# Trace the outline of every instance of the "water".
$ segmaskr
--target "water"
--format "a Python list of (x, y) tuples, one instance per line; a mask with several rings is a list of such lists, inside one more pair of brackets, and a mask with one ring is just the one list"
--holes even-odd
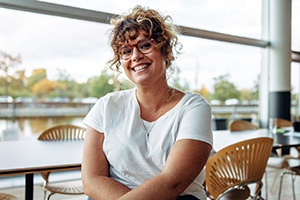
[(71, 124), (80, 126), (84, 127), (86, 126), (82, 123), (83, 117), (38, 117), (34, 118), (17, 118), (16, 120), (10, 119), (0, 119), (0, 131), (1, 137), (4, 130), (14, 130), (16, 131), (18, 136), (17, 140), (33, 140), (37, 138), (43, 131), (53, 126), (63, 124)]

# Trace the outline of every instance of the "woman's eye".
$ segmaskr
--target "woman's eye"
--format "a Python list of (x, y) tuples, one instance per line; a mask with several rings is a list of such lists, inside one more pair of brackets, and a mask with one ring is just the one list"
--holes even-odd
[(132, 51), (131, 48), (123, 48), (121, 51), (122, 56), (123, 55), (126, 55), (131, 54)]
[(151, 48), (151, 43), (149, 42), (144, 42), (140, 44), (139, 45), (139, 49), (144, 49), (145, 50)]

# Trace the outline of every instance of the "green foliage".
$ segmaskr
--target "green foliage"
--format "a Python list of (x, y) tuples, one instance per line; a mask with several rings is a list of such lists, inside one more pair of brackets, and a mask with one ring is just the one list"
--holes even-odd
[(258, 74), (257, 79), (258, 80), (254, 81), (254, 86), (252, 90), (251, 89), (251, 93), (250, 96), (251, 100), (258, 100), (259, 94), (259, 89), (260, 75), (259, 76)]
[[(96, 97), (99, 98), (110, 92), (132, 88), (134, 86), (127, 78), (123, 79), (120, 75), (116, 81), (115, 76), (110, 74), (104, 69), (99, 76), (95, 76), (91, 78), (85, 83), (79, 83), (72, 79), (69, 73), (65, 70), (57, 69), (57, 75), (55, 76), (55, 80), (49, 80), (45, 69), (35, 69), (29, 77), (25, 77), (25, 71), (16, 71), (14, 67), (21, 62), (20, 56), (13, 57), (0, 51), (0, 95), (9, 95), (15, 98), (20, 96), (25, 97), (38, 97), (42, 98), (51, 97), (66, 97), (72, 100), (74, 98)], [(227, 74), (214, 78), (214, 91), (211, 92), (203, 86), (199, 91), (194, 91), (201, 94), (206, 98), (210, 100), (214, 99), (219, 100), (224, 103), (228, 98), (235, 98), (239, 100), (257, 100), (259, 91), (259, 75), (257, 81), (254, 82), (254, 87), (250, 89), (239, 91), (233, 83), (229, 81), (230, 76)], [(184, 91), (189, 90), (189, 84), (180, 78), (180, 71), (177, 69), (168, 75), (168, 81), (170, 85)], [(296, 94), (291, 99), (297, 99)]]
[(175, 69), (171, 75), (170, 73), (170, 77), (168, 82), (169, 82), (171, 86), (179, 89), (183, 91), (186, 91), (190, 89), (188, 82), (186, 80), (182, 80), (179, 75), (180, 75), (180, 71), (181, 70), (177, 69), (176, 70)]
[(214, 92), (212, 95), (212, 99), (220, 100), (220, 101), (224, 103), (227, 99), (233, 98), (240, 99), (240, 91), (238, 91), (236, 87), (233, 83), (228, 80), (230, 76), (228, 75), (230, 74), (225, 74), (227, 75), (222, 75), (218, 77), (214, 78), (215, 83), (214, 84)]
[(55, 76), (56, 80), (56, 83), (61, 86), (64, 86), (62, 87), (56, 87), (56, 89), (52, 92), (52, 96), (55, 97), (66, 97), (70, 99), (72, 99), (76, 97), (85, 97), (84, 95), (80, 95), (80, 84), (73, 80), (70, 75), (66, 70), (62, 69), (57, 69), (57, 75)]
[(0, 90), (1, 94), (6, 95), (11, 95), (10, 90), (12, 89), (11, 86), (15, 81), (16, 78), (13, 75), (15, 71), (16, 66), (21, 63), (21, 57), (19, 56), (12, 56), (2, 51), (0, 51), (0, 71), (1, 85)]
[(30, 88), (34, 87), (34, 85), (43, 80), (46, 78), (47, 78), (46, 71), (43, 70), (42, 72), (42, 70), (36, 73), (33, 73), (29, 78), (28, 76), (27, 83), (28, 88)]
[(106, 71), (102, 71), (101, 75), (99, 76), (93, 77), (89, 79), (87, 83), (87, 87), (88, 93), (90, 97), (97, 97), (97, 98), (101, 97), (110, 92), (113, 92), (115, 87), (114, 88), (113, 81), (113, 76), (108, 74), (107, 73)]
[(130, 81), (127, 79), (123, 79), (121, 80), (117, 80), (116, 79), (117, 83), (116, 82), (117, 86), (115, 84), (115, 90), (125, 90), (130, 89), (134, 87), (134, 84)]

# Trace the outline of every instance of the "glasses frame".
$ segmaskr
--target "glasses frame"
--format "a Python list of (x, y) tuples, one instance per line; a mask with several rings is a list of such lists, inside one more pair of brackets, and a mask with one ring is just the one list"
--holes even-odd
[[(119, 46), (118, 53), (119, 55), (122, 60), (128, 60), (132, 57), (133, 53), (134, 47), (142, 54), (144, 55), (147, 54), (151, 53), (153, 49), (153, 39), (146, 38), (144, 39), (143, 39), (139, 41), (135, 44), (131, 45), (127, 44), (120, 47)], [(141, 44), (148, 42), (148, 40), (151, 45), (151, 47), (149, 47), (149, 49), (144, 50), (140, 48), (143, 47), (138, 45)], [(124, 54), (121, 53), (121, 50), (127, 48), (128, 46), (131, 50), (131, 51), (128, 55), (126, 54), (124, 58)]]

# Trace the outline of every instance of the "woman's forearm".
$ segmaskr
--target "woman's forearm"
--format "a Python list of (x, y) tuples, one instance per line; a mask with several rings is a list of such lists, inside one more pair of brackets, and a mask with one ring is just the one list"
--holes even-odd
[(88, 179), (83, 179), (83, 182), (85, 190), (85, 194), (94, 200), (113, 200), (117, 199), (125, 194), (131, 190), (131, 189), (117, 181), (111, 178), (103, 176), (99, 176), (97, 177), (93, 177)]
[(173, 180), (171, 180), (162, 174), (161, 174), (147, 181), (141, 185), (122, 196), (122, 197), (118, 198), (118, 200), (130, 200), (134, 199), (145, 200), (151, 200), (155, 199), (166, 200), (174, 200), (183, 192), (179, 185)]

